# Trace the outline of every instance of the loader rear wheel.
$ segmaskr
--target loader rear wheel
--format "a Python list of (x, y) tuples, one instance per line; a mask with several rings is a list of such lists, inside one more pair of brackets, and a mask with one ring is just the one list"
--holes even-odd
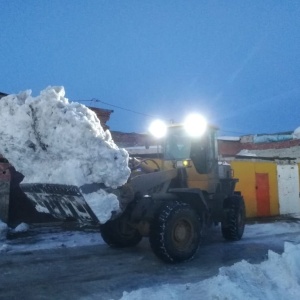
[(126, 218), (122, 216), (114, 220), (109, 221), (102, 225), (101, 225), (100, 229), (101, 235), (104, 241), (110, 246), (116, 248), (134, 247), (141, 241), (142, 237), (140, 233), (136, 229), (129, 226)]
[(224, 219), (221, 224), (221, 228), (223, 237), (227, 240), (233, 241), (240, 240), (242, 237), (244, 232), (246, 216), (245, 206), (244, 202), (243, 197), (239, 196), (233, 196), (225, 200), (224, 205), (225, 214)]
[(163, 204), (151, 223), (150, 230), (149, 239), (151, 247), (156, 256), (166, 262), (171, 263), (179, 262), (191, 259), (198, 249), (200, 241), (200, 217), (188, 204), (175, 201), (173, 202), (167, 202)]

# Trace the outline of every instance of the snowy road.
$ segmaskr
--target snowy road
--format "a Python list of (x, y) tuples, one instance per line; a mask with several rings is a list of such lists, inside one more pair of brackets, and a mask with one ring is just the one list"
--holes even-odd
[(198, 282), (217, 274), (220, 267), (227, 266), (244, 259), (251, 263), (258, 263), (265, 260), (269, 249), (282, 254), (284, 241), (300, 243), (300, 226), (298, 222), (278, 222), (271, 224), (258, 224), (247, 226), (244, 239), (235, 243), (224, 242), (221, 236), (219, 228), (214, 228), (193, 261), (176, 265), (167, 265), (159, 261), (153, 254), (146, 239), (136, 248), (123, 250), (112, 249), (104, 245), (96, 230), (88, 230), (84, 232), (63, 229), (59, 227), (34, 228), (22, 236), (7, 240), (6, 251), (2, 251), (0, 258), (0, 299), (121, 299), (124, 290), (128, 292), (144, 287), (148, 287), (164, 283), (189, 283)]

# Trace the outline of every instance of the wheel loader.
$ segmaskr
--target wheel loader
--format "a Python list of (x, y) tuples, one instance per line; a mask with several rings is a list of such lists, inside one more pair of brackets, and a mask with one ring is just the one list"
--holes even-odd
[[(131, 176), (125, 185), (117, 189), (108, 188), (101, 184), (86, 185), (81, 187), (52, 184), (20, 184), (23, 190), (30, 199), (57, 218), (66, 218), (73, 217), (82, 222), (99, 221), (84, 199), (84, 195), (100, 187), (118, 196), (121, 208), (121, 212), (114, 214), (112, 218), (104, 224), (100, 224), (100, 231), (103, 239), (109, 246), (119, 248), (136, 246), (143, 237), (148, 237), (152, 250), (157, 257), (168, 263), (174, 263), (192, 259), (196, 253), (207, 228), (220, 223), (223, 237), (227, 240), (233, 241), (241, 239), (244, 231), (245, 221), (245, 206), (243, 198), (239, 192), (235, 192), (235, 185), (238, 180), (234, 178), (230, 165), (218, 163), (218, 159), (216, 133), (217, 129), (213, 126), (206, 126), (205, 130), (198, 128), (195, 124), (191, 127), (193, 134), (189, 134), (186, 126), (182, 124), (176, 125), (172, 124), (165, 130), (159, 130), (159, 133), (166, 132), (165, 137), (161, 137), (157, 142), (159, 151), (152, 157), (131, 157), (129, 163), (131, 170)], [(198, 130), (201, 134), (194, 134)]]

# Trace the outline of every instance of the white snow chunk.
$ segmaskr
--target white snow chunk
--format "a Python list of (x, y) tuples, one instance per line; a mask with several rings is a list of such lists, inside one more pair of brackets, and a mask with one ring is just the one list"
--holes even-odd
[(25, 223), (21, 223), (12, 231), (17, 232), (27, 232), (29, 229), (29, 225)]
[(113, 212), (117, 212), (120, 210), (119, 203), (117, 196), (113, 194), (109, 194), (107, 193), (103, 190), (97, 190), (99, 191), (93, 193), (87, 194), (84, 195), (84, 197), (89, 206), (95, 214), (96, 216), (102, 224), (108, 221), (111, 217)]
[(44, 206), (37, 204), (35, 204), (35, 209), (40, 213), (50, 213), (48, 209)]
[(9, 251), (10, 250), (10, 246), (6, 244), (2, 244), (4, 245), (0, 245), (0, 253), (5, 253)]

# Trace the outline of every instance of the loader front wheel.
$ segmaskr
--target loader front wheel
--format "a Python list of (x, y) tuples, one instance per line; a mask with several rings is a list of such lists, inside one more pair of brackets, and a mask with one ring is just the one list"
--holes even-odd
[(245, 226), (246, 216), (245, 206), (243, 197), (239, 196), (233, 196), (225, 200), (224, 205), (224, 219), (221, 224), (221, 228), (223, 237), (227, 240), (234, 241), (240, 240), (243, 235)]
[(175, 201), (173, 202), (167, 202), (163, 204), (151, 223), (150, 230), (149, 239), (151, 247), (156, 256), (168, 263), (175, 263), (191, 259), (198, 249), (200, 241), (201, 223), (198, 215), (188, 204)]
[(136, 229), (129, 226), (126, 218), (122, 217), (122, 216), (114, 220), (109, 221), (102, 225), (101, 225), (100, 229), (101, 235), (104, 241), (110, 246), (116, 248), (134, 247), (141, 241), (142, 235)]

